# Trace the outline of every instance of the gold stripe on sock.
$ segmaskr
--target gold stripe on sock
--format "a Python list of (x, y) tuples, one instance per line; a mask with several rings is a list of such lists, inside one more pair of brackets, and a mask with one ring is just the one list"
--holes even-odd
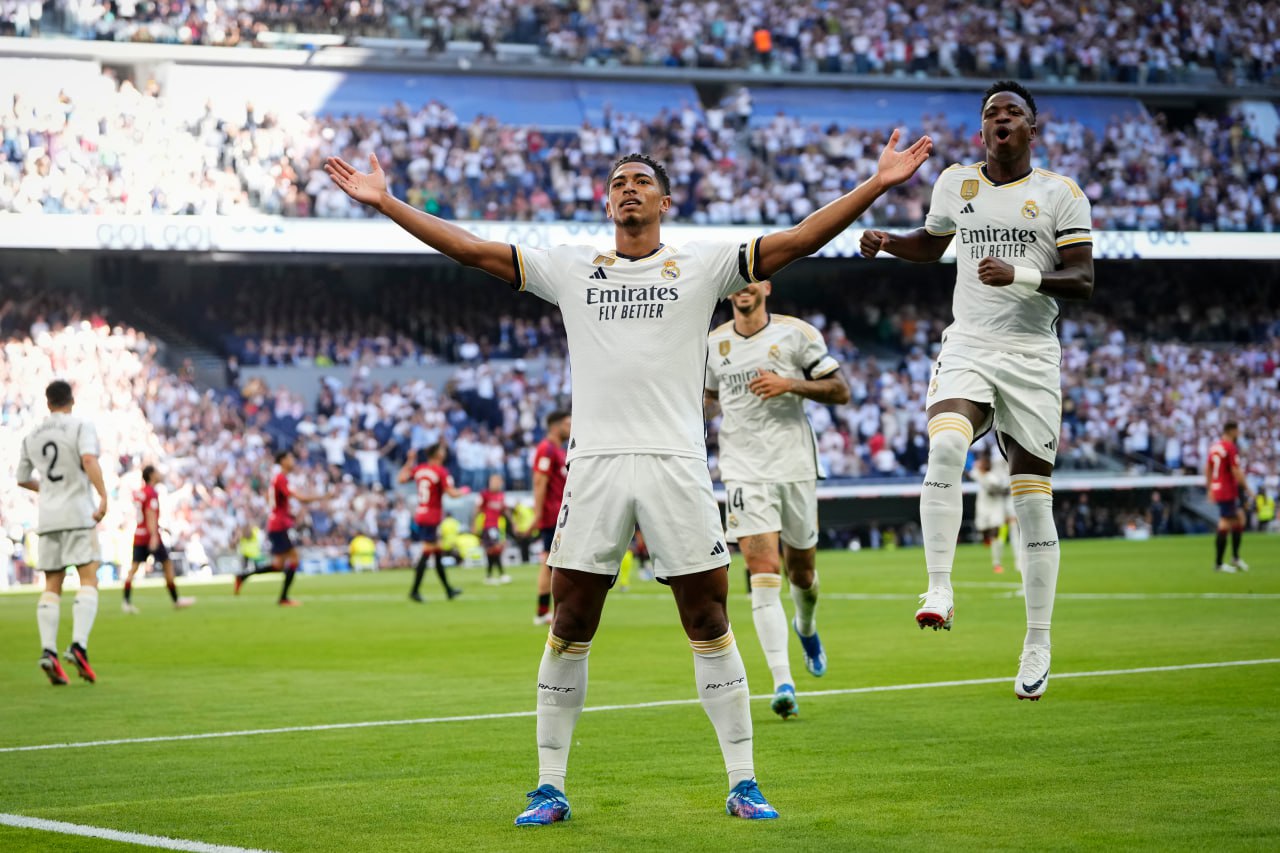
[(734, 637), (731, 630), (719, 638), (708, 641), (702, 641), (690, 640), (690, 646), (696, 654), (708, 654), (724, 650), (730, 647), (734, 642)]
[(548, 634), (547, 645), (553, 653), (563, 657), (583, 657), (590, 651), (591, 642), (569, 642), (557, 637), (553, 634)]
[(782, 585), (782, 580), (780, 574), (764, 573), (751, 575), (751, 584), (752, 588), (780, 588)]

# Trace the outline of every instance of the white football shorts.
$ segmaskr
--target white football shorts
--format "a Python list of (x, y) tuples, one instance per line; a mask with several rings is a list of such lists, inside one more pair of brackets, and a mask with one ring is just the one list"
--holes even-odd
[(767, 533), (777, 532), (784, 544), (796, 549), (806, 549), (817, 546), (818, 538), (818, 513), (815, 481), (803, 481), (779, 483), (726, 482), (726, 535), (729, 542), (736, 542), (743, 537)]
[[(998, 443), (1003, 435), (1008, 435), (1027, 451), (1051, 464), (1055, 462), (1061, 423), (1061, 373), (1059, 360), (1055, 357), (987, 350), (945, 341), (935, 363), (927, 397), (927, 407), (947, 399), (963, 399), (992, 406), (993, 414), (975, 433), (975, 440), (994, 427)], [(1000, 451), (1007, 453), (1002, 443)]]
[(100, 551), (96, 528), (61, 531), (39, 535), (37, 546), (37, 568), (44, 572), (62, 570), (70, 566), (80, 566), (100, 560)]
[(581, 457), (570, 464), (562, 505), (547, 560), (551, 567), (617, 576), (621, 560), (639, 524), (659, 580), (728, 566), (729, 557), (705, 459), (641, 454), (621, 454)]

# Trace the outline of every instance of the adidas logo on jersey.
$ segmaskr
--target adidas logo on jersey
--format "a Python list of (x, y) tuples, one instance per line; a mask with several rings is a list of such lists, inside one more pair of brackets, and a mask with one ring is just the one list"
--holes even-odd
[(1044, 444), (1044, 448), (1051, 451), (1056, 451), (1057, 441), (1056, 439), (1053, 439), (1048, 442)]
[(720, 367), (729, 366), (731, 363), (730, 359), (726, 358), (720, 363)]
[(718, 541), (710, 552), (710, 556), (715, 556), (724, 554), (726, 551), (725, 547), (723, 543)]
[(961, 214), (974, 213), (974, 207), (972, 202), (968, 202), (960, 211)]
[(598, 266), (596, 270), (589, 278), (596, 280), (607, 280), (607, 277), (602, 267)]

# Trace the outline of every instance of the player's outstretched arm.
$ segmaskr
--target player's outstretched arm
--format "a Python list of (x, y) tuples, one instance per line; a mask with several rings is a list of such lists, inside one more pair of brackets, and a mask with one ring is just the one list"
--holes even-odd
[(850, 226), (888, 189), (908, 179), (930, 155), (933, 140), (927, 136), (922, 137), (904, 151), (895, 150), (901, 135), (899, 130), (895, 129), (880, 156), (876, 174), (850, 192), (822, 207), (791, 228), (765, 236), (761, 241), (755, 274), (762, 279), (770, 277), (795, 260), (812, 255)]
[[(1030, 271), (1040, 279), (1035, 289), (1039, 294), (1061, 299), (1088, 301), (1092, 297), (1094, 285), (1094, 270), (1091, 244), (1060, 249), (1061, 268), (1053, 271)], [(978, 277), (983, 284), (995, 287), (1004, 287), (1014, 283), (1015, 276), (1020, 271), (1026, 276), (1027, 267), (1017, 268), (1000, 259), (988, 257), (980, 261), (978, 267)]]
[(389, 218), (414, 237), (463, 265), (483, 270), (507, 282), (515, 281), (516, 274), (510, 244), (483, 240), (459, 226), (414, 208), (393, 197), (388, 190), (385, 176), (375, 155), (369, 157), (371, 172), (361, 173), (339, 157), (329, 157), (325, 163), (325, 169), (335, 184), (353, 199), (371, 207)]
[(878, 253), (883, 252), (911, 262), (926, 263), (939, 261), (955, 235), (942, 236), (931, 234), (926, 228), (920, 228), (905, 235), (899, 235), (877, 230), (865, 230), (859, 242), (859, 253), (866, 258), (874, 258)]

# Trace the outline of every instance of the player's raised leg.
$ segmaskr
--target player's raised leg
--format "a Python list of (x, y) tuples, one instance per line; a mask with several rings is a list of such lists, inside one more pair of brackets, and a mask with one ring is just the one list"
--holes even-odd
[(976, 426), (984, 422), (988, 416), (980, 404), (963, 399), (944, 399), (928, 408), (929, 451), (926, 472), (920, 499), (920, 513), (929, 589), (921, 596), (921, 605), (915, 619), (922, 629), (927, 627), (950, 630), (954, 613), (954, 600), (951, 575), (963, 513), (961, 486), (965, 463)]
[(1000, 436), (1010, 458), (1011, 492), (1025, 551), (1023, 582), (1027, 622), (1027, 630), (1014, 690), (1019, 699), (1038, 700), (1046, 691), (1050, 669), (1050, 631), (1060, 560), (1059, 539), (1053, 514), (1053, 495), (1050, 477), (1054, 464), (1028, 452), (1008, 435)]
[(529, 805), (515, 820), (516, 825), (544, 825), (569, 819), (571, 812), (565, 793), (568, 757), (575, 726), (584, 706), (587, 687), (587, 660), (611, 581), (611, 576), (558, 568), (553, 572), (552, 587), (555, 598), (555, 616), (538, 672), (537, 699), (537, 735), (539, 762), (538, 788), (528, 794)]
[(747, 565), (751, 586), (752, 615), (758, 639), (773, 679), (774, 696), (770, 708), (784, 720), (799, 714), (788, 653), (788, 633), (787, 619), (780, 597), (782, 582), (780, 571), (779, 540), (776, 531), (739, 537), (738, 543)]

